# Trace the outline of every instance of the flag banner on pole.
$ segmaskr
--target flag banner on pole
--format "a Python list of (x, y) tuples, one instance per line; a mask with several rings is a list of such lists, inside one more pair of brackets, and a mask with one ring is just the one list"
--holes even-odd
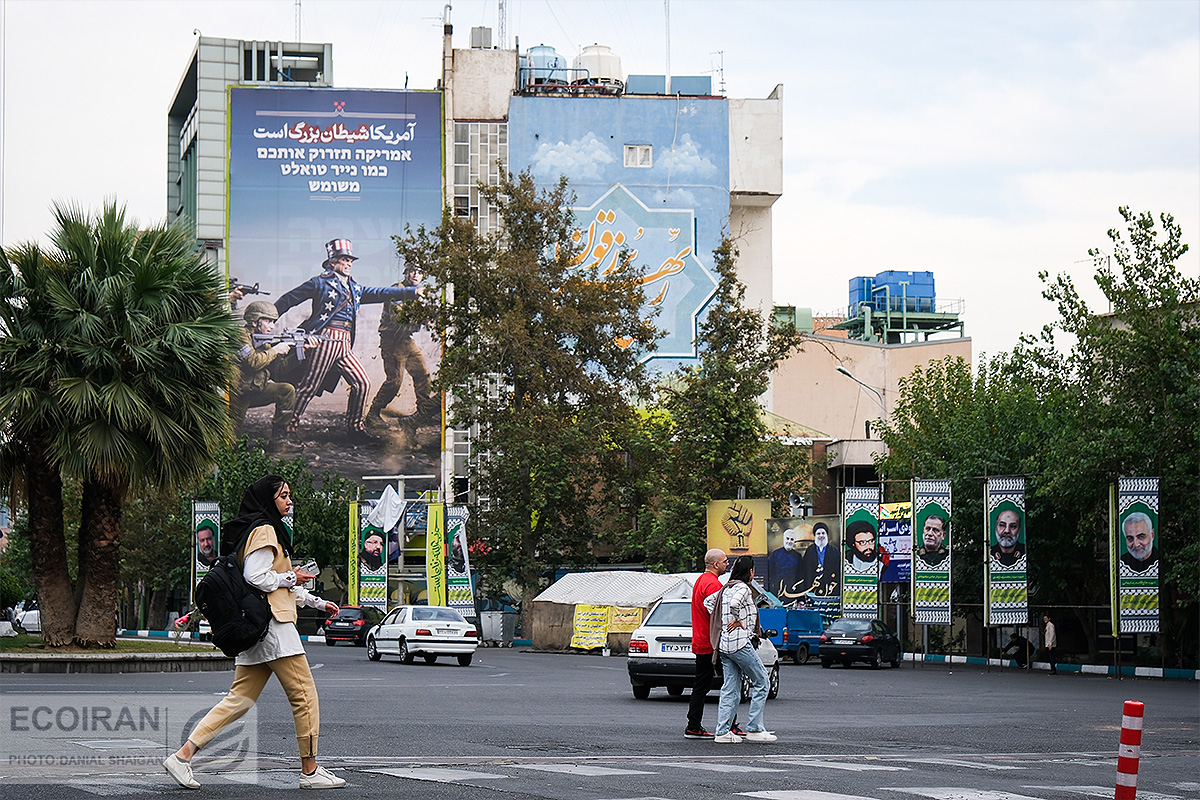
[(951, 625), (951, 583), (952, 565), (950, 519), (952, 510), (951, 484), (949, 480), (913, 479), (912, 483), (913, 529), (912, 591), (914, 619), (917, 624)]
[(1110, 567), (1116, 592), (1113, 600), (1114, 610), (1119, 613), (1119, 633), (1159, 633), (1159, 568), (1160, 552), (1158, 548), (1159, 513), (1158, 477), (1119, 478), (1116, 488), (1116, 514), (1111, 525)]
[(194, 521), (192, 543), (192, 578), (189, 605), (194, 604), (194, 588), (205, 576), (219, 553), (220, 537), (220, 503), (211, 501), (192, 501)]
[(1020, 476), (988, 477), (985, 492), (985, 527), (984, 540), (986, 572), (987, 601), (985, 605), (985, 626), (1024, 626), (1028, 624), (1027, 585), (1026, 579), (1027, 561), (1027, 539), (1025, 507), (1025, 478)]
[(351, 540), (351, 556), (352, 574), (357, 571), (358, 579), (357, 605), (373, 607), (386, 614), (387, 608), (387, 563), (383, 557), (384, 533), (376, 526), (372, 525), (368, 518), (371, 510), (371, 503), (363, 501), (351, 505), (357, 509), (354, 513), (357, 520)]
[(465, 506), (447, 506), (446, 511), (446, 535), (450, 542), (450, 550), (447, 562), (447, 605), (458, 610), (464, 617), (474, 620), (477, 616), (471, 580), (469, 552), (467, 533), (467, 523), (469, 516), (469, 509)]
[(445, 529), (445, 505), (438, 503), (429, 503), (428, 508), (426, 535), (426, 557), (427, 601), (429, 605), (446, 605), (446, 565), (445, 546), (446, 542)]
[(880, 568), (878, 540), (879, 489), (874, 487), (846, 487), (843, 510), (843, 525), (846, 543), (842, 596), (842, 613), (845, 618), (873, 619), (878, 616), (878, 591)]

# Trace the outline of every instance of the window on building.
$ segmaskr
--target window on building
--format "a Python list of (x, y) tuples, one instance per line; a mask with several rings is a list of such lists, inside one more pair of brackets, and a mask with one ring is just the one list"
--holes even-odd
[(624, 166), (627, 168), (650, 168), (653, 164), (652, 145), (624, 145)]

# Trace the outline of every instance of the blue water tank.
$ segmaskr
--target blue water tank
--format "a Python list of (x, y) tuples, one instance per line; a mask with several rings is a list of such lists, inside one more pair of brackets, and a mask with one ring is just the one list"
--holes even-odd
[(539, 45), (530, 48), (522, 60), (521, 77), (521, 88), (531, 85), (540, 85), (550, 83), (569, 83), (569, 72), (566, 59), (558, 54), (554, 48), (546, 45)]

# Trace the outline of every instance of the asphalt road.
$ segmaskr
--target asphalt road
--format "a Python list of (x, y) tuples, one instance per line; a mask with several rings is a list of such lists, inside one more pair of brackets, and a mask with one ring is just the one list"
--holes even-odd
[[(375, 798), (661, 800), (704, 800), (742, 796), (783, 800), (1061, 800), (1113, 796), (1123, 700), (1146, 703), (1138, 797), (1144, 800), (1200, 799), (1200, 686), (1193, 682), (1005, 671), (960, 665), (927, 665), (880, 669), (782, 665), (780, 697), (767, 705), (766, 723), (780, 737), (777, 743), (724, 745), (682, 738), (687, 702), (656, 689), (645, 702), (632, 698), (623, 658), (532, 653), (516, 649), (480, 649), (473, 665), (369, 662), (361, 648), (315, 644), (308, 649), (322, 704), (321, 762), (349, 780), (344, 796)], [(0, 688), (0, 798), (147, 797), (184, 794), (157, 765), (195, 720), (228, 688), (231, 672), (121, 675), (5, 675)], [(278, 683), (270, 682), (253, 714), (200, 754), (194, 763), (206, 797), (246, 798), (297, 790), (298, 765), (290, 712)], [(706, 708), (705, 725), (715, 728), (715, 694)]]

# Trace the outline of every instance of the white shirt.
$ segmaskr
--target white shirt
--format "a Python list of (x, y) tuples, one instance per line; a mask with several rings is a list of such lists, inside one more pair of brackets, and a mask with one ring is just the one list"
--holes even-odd
[[(271, 569), (275, 556), (273, 548), (265, 547), (253, 552), (246, 557), (243, 567), (244, 580), (265, 593), (283, 587), (288, 587), (298, 605), (314, 608), (323, 608), (327, 602), (296, 584), (296, 576), (293, 570), (280, 574)], [(265, 638), (254, 646), (238, 655), (234, 665), (245, 666), (260, 664), (286, 657), (303, 654), (305, 650), (295, 623), (282, 623), (271, 617)]]
[[(749, 644), (749, 640), (757, 619), (757, 609), (753, 601), (749, 586), (741, 581), (729, 580), (722, 594), (720, 652), (731, 653), (741, 649)], [(715, 612), (715, 604), (718, 593), (714, 592), (705, 599), (705, 605), (711, 614)], [(743, 626), (730, 631), (726, 627), (735, 619), (740, 620)]]

